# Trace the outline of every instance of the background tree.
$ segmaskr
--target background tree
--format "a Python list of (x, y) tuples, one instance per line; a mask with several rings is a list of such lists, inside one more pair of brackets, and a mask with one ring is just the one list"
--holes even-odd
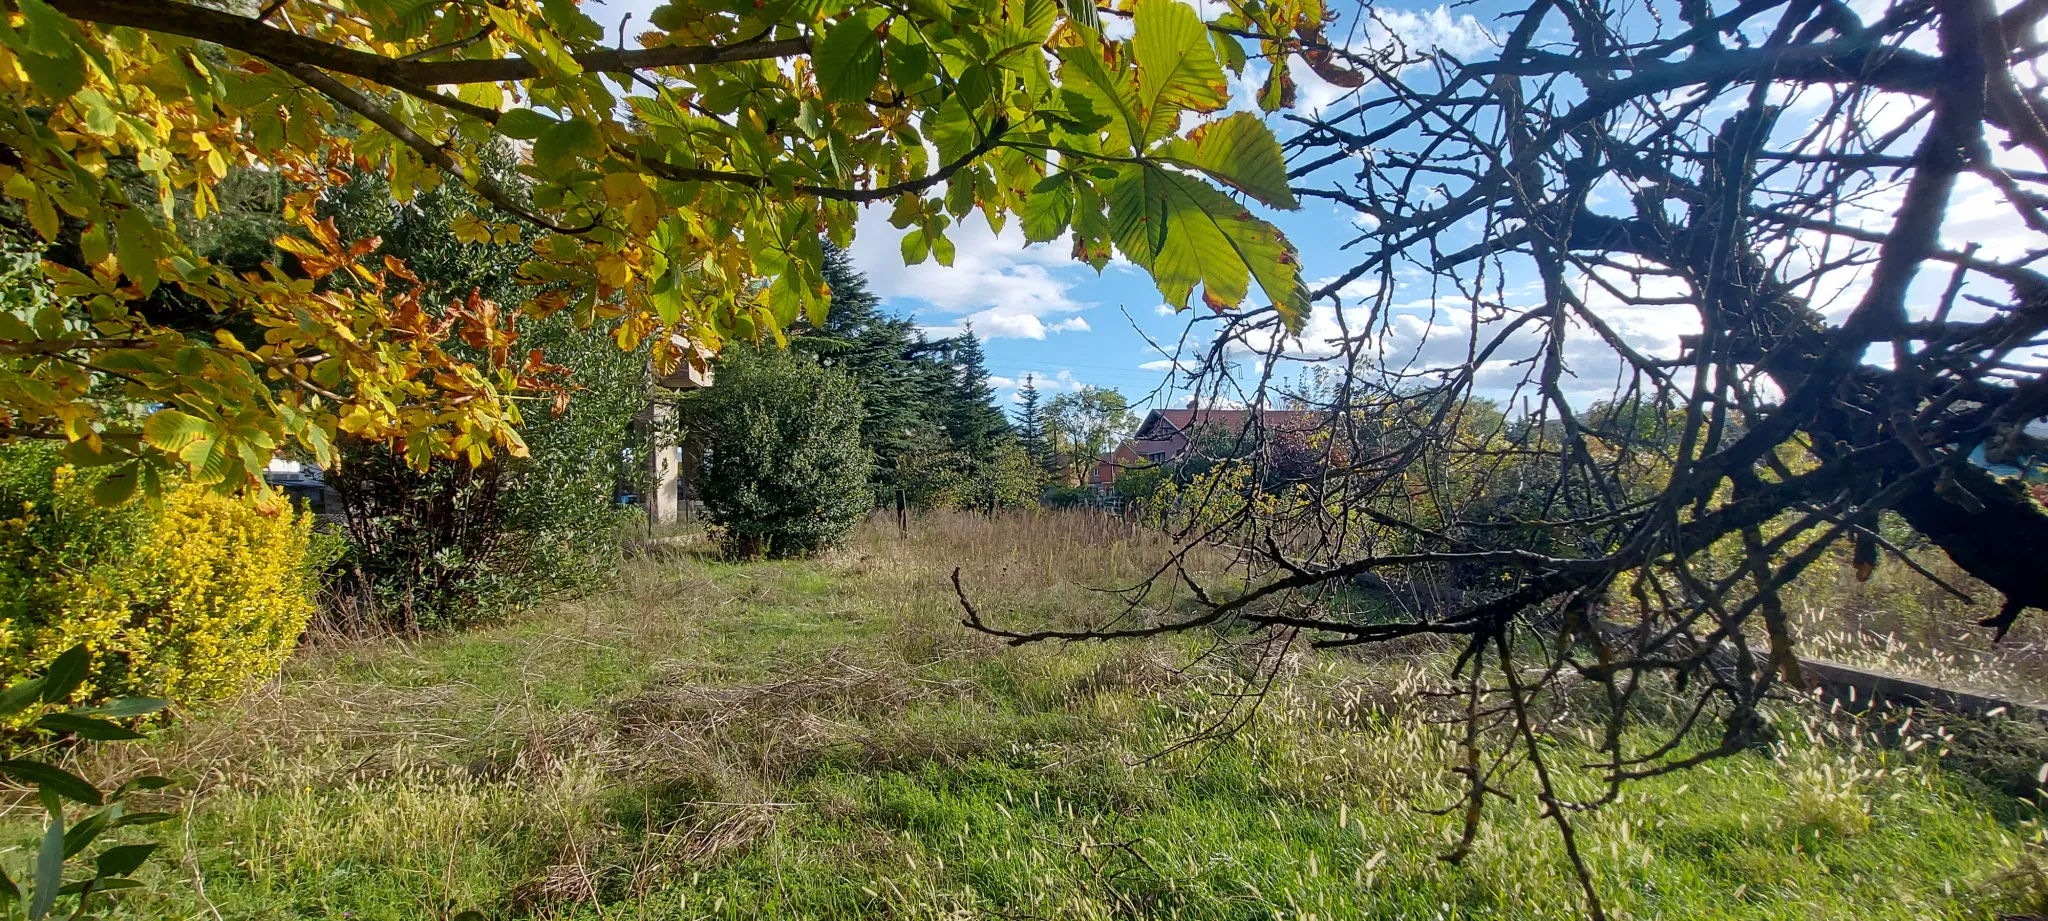
[(1048, 463), (1050, 452), (1043, 417), (1042, 397), (1035, 383), (1035, 375), (1028, 373), (1018, 390), (1018, 404), (1014, 412), (1013, 430), (1020, 446), (1031, 460), (1042, 468)]
[(860, 438), (876, 455), (873, 476), (878, 502), (890, 502), (895, 489), (903, 485), (901, 457), (944, 449), (946, 434), (935, 399), (946, 387), (946, 370), (931, 344), (912, 318), (887, 313), (846, 251), (826, 245), (825, 277), (831, 290), (831, 308), (817, 332), (847, 345), (830, 348), (821, 356), (826, 364), (851, 374), (861, 389), (864, 412)]
[(797, 344), (805, 343), (804, 333), (814, 330), (824, 344), (811, 346), (825, 365), (847, 371), (860, 389), (865, 410), (861, 438), (876, 455), (872, 476), (878, 502), (888, 504), (899, 487), (918, 508), (985, 506), (989, 490), (971, 485), (1013, 479), (989, 466), (1003, 467), (999, 452), (1008, 435), (1008, 421), (995, 403), (980, 343), (971, 330), (932, 341), (911, 318), (887, 313), (844, 252), (828, 245), (826, 275), (833, 292), (833, 308), (821, 325), (799, 324)]
[(848, 374), (823, 367), (804, 353), (738, 347), (719, 360), (717, 385), (684, 398), (682, 420), (687, 431), (701, 434), (708, 446), (697, 484), (709, 521), (719, 529), (727, 552), (740, 558), (811, 556), (841, 541), (874, 506), (867, 479), (872, 457), (859, 438), (863, 409), (857, 384)]
[[(1357, 261), (1316, 290), (1341, 330), (1309, 355), (1286, 340), (1279, 315), (1235, 314), (1209, 354), (1208, 385), (1221, 385), (1228, 353), (1250, 349), (1272, 363), (1327, 357), (1337, 381), (1321, 405), (1346, 460), (1280, 492), (1252, 477), (1188, 538), (1224, 544), (1237, 567), (1163, 567), (1160, 579), (1202, 585), (1198, 614), (1163, 609), (1117, 633), (1153, 633), (1250, 622), (1335, 647), (1432, 634), (1460, 644), (1456, 682), (1470, 726), (1458, 758), (1466, 784), (1459, 857), (1479, 831), (1484, 807), (1514, 789), (1556, 825), (1596, 918), (1603, 908), (1573, 839), (1575, 817), (1618, 798), (1627, 780), (1681, 769), (1770, 739), (1770, 696), (1803, 680), (1783, 590), (1845, 543), (1861, 576), (1880, 563), (1879, 513), (1891, 510), (2004, 600), (1984, 622), (1997, 635), (2048, 596), (2037, 548), (2048, 544), (2048, 513), (2015, 482), (1998, 480), (1969, 457), (2048, 414), (2048, 375), (2039, 358), (2048, 318), (2048, 275), (2042, 272), (2048, 96), (2031, 74), (2043, 54), (2041, 4), (1883, 2), (1861, 8), (1802, 0), (1537, 4), (1504, 13), (1488, 48), (1454, 57), (1405, 47), (1396, 37), (1316, 52), (1363, 92), (1326, 108), (1289, 142), (1294, 192), (1358, 212)], [(1364, 578), (1450, 587), (1436, 607), (1370, 611), (1341, 589)], [(1542, 739), (1583, 728), (1602, 751), (1594, 765), (1562, 764)], [(1251, 406), (1276, 397), (1266, 382), (1236, 378)], [(1697, 329), (1698, 334), (1659, 347), (1642, 329)], [(1409, 308), (1419, 268), (1434, 295), (1426, 312)], [(1489, 424), (1493, 399), (1516, 410), (1507, 432)], [(1103, 633), (1007, 633), (1016, 640)]]
[(950, 440), (956, 449), (970, 456), (980, 456), (989, 453), (996, 438), (1010, 435), (1009, 420), (995, 404), (995, 390), (989, 383), (984, 352), (971, 324), (959, 334), (941, 342), (946, 367), (945, 390), (940, 396), (941, 419)]
[(1093, 466), (1098, 456), (1114, 449), (1120, 440), (1136, 428), (1138, 422), (1122, 393), (1110, 388), (1083, 386), (1077, 390), (1059, 395), (1046, 404), (1044, 428), (1061, 473), (1073, 485), (1086, 484), (1086, 471)]
[[(429, 303), (402, 263), (320, 221), (316, 202), (360, 167), (385, 173), (397, 202), (445, 183), (464, 185), (498, 215), (542, 232), (520, 272), (545, 289), (519, 312), (617, 321), (616, 340), (629, 350), (646, 342), (661, 371), (732, 341), (770, 341), (799, 316), (821, 322), (828, 300), (820, 235), (847, 244), (861, 203), (889, 203), (907, 261), (952, 261), (951, 223), (977, 208), (996, 226), (1015, 216), (1034, 241), (1073, 233), (1076, 255), (1099, 268), (1116, 252), (1151, 271), (1171, 304), (1240, 305), (1254, 285), (1295, 324), (1307, 305), (1297, 262), (1279, 232), (1218, 189), (1218, 183), (1272, 207), (1294, 207), (1278, 142), (1255, 115), (1227, 113), (1226, 68), (1241, 72), (1254, 40), (1281, 88), (1296, 34), (1320, 26), (1320, 3), (1302, 0), (1229, 9), (1210, 22), (1173, 0), (1142, 0), (1128, 9), (1135, 38), (1105, 38), (1093, 4), (1034, 2), (902, 7), (674, 0), (654, 10), (641, 36), (611, 36), (575, 2), (508, 0), (502, 3), (293, 0), (216, 6), (178, 0), (15, 0), (0, 26), (0, 210), (47, 245), (48, 303), (0, 320), (10, 362), (0, 367), (0, 436), (66, 441), (81, 460), (122, 465), (110, 483), (158, 489), (168, 467), (224, 488), (255, 482), (273, 450), (292, 442), (325, 463), (342, 436), (389, 443), (415, 468), (437, 456), (482, 461), (525, 453), (515, 395), (552, 386), (552, 368), (518, 345), (506, 308)], [(194, 251), (194, 225), (216, 211), (233, 168), (255, 164), (294, 183), (279, 212), (296, 265), (249, 272)], [(522, 193), (480, 166), (505, 141), (528, 142)], [(142, 426), (87, 396), (115, 380), (126, 403), (167, 406)], [(487, 343), (458, 356), (450, 342)]]

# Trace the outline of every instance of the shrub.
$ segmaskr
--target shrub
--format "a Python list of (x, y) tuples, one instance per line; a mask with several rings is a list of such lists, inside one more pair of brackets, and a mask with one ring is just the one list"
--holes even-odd
[[(614, 500), (636, 439), (628, 423), (647, 402), (648, 347), (623, 351), (612, 327), (566, 309), (543, 318), (522, 318), (517, 325), (520, 349), (539, 348), (550, 363), (566, 366), (577, 391), (563, 406), (523, 405), (519, 431), (531, 454), (524, 458), (500, 455), (473, 466), (468, 459), (434, 459), (425, 470), (415, 469), (388, 446), (346, 438), (328, 481), (340, 495), (348, 553), (329, 594), (330, 626), (346, 630), (408, 630), (455, 627), (505, 614), (541, 599), (598, 584), (615, 568), (620, 511)], [(546, 292), (519, 279), (520, 266), (532, 257), (532, 244), (508, 224), (487, 238), (459, 238), (450, 228), (464, 220), (496, 221), (498, 214), (453, 183), (398, 203), (384, 173), (368, 169), (322, 195), (323, 214), (332, 214), (348, 239), (378, 237), (386, 254), (402, 257), (422, 283), (421, 306), (431, 313), (474, 292), (508, 309)], [(516, 159), (508, 148), (486, 153), (487, 166), (500, 181), (517, 188)], [(464, 345), (454, 351), (481, 360)]]
[(687, 398), (683, 424), (702, 434), (709, 449), (700, 468), (698, 487), (709, 520), (720, 529), (727, 553), (741, 557), (798, 557), (812, 555), (842, 540), (872, 507), (867, 481), (872, 459), (859, 434), (864, 409), (854, 382), (844, 373), (822, 367), (806, 355), (736, 346), (721, 360), (715, 386)]
[(907, 501), (920, 511), (935, 510), (987, 511), (993, 508), (1037, 508), (1045, 488), (1045, 473), (1013, 437), (993, 438), (979, 457), (960, 451), (935, 450), (921, 455), (898, 457), (897, 478), (905, 487)]
[(294, 647), (312, 610), (306, 562), (312, 518), (212, 494), (194, 485), (176, 489), (154, 510), (140, 503), (109, 509), (95, 504), (91, 491), (100, 476), (65, 465), (50, 445), (17, 445), (0, 452), (0, 512), (13, 512), (0, 528), (0, 684), (23, 680), (73, 645), (84, 644), (94, 652), (94, 671), (77, 693), (84, 701), (139, 694), (186, 702), (218, 699), (276, 671)]
[(124, 651), (142, 684), (134, 690), (182, 701), (217, 699), (239, 690), (251, 680), (275, 674), (295, 646), (312, 611), (304, 574), (312, 516), (265, 512), (249, 504), (189, 486), (172, 493), (138, 559), (131, 584), (137, 586)]

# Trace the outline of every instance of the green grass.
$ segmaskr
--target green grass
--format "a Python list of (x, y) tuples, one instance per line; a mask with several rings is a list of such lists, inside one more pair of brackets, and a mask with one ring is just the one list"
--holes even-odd
[[(155, 829), (169, 847), (116, 917), (421, 919), (476, 908), (495, 918), (1569, 918), (1582, 908), (1555, 831), (1526, 796), (1496, 806), (1463, 864), (1439, 861), (1458, 833), (1454, 820), (1423, 811), (1455, 799), (1446, 728), (1427, 722), (1395, 687), (1430, 662), (1297, 655), (1249, 728), (1228, 739), (1166, 752), (1225, 713), (1245, 662), (1226, 654), (1186, 669), (1205, 640), (1011, 649), (959, 628), (947, 573), (959, 563), (988, 612), (1021, 621), (1102, 611), (1105, 599), (1072, 583), (1125, 575), (1154, 548), (1145, 539), (1042, 521), (996, 528), (956, 519), (903, 540), (878, 531), (828, 562), (727, 565), (688, 557), (631, 564), (617, 590), (483, 629), (420, 641), (334, 644), (307, 651), (278, 683), (150, 743), (108, 748), (86, 766), (103, 777), (159, 769), (188, 779), (163, 805), (186, 819)], [(2012, 811), (1911, 754), (1827, 745), (1798, 734), (1775, 755), (1751, 755), (1629, 787), (1623, 803), (1581, 820), (1583, 847), (1617, 918), (1990, 918), (1997, 905), (1987, 886), (2035, 833), (1999, 819)], [(7, 838), (25, 846), (32, 834), (17, 814)]]

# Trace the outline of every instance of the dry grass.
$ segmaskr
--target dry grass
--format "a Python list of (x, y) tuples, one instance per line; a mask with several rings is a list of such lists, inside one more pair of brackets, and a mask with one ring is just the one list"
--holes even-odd
[[(475, 907), (503, 917), (1289, 917), (1572, 916), (1576, 902), (1551, 835), (1526, 802), (1504, 805), (1463, 867), (1438, 863), (1455, 826), (1416, 808), (1453, 801), (1447, 731), (1413, 708), (1413, 689), (1438, 680), (1441, 664), (1426, 652), (1368, 658), (1287, 651), (1272, 690), (1243, 733), (1208, 745), (1176, 744), (1247, 716), (1244, 678), (1278, 651), (1269, 638), (1202, 636), (1142, 643), (1011, 648), (961, 628), (949, 576), (955, 565), (989, 614), (1019, 623), (1098, 621), (1118, 606), (1093, 586), (1133, 583), (1172, 548), (1111, 519), (1051, 513), (1008, 517), (932, 516), (903, 535), (879, 521), (827, 561), (733, 566), (679, 551), (630, 560), (616, 589), (487, 629), (417, 641), (336, 641), (309, 646), (278, 680), (151, 743), (96, 751), (83, 768), (102, 778), (158, 770), (190, 779), (160, 802), (189, 816), (169, 832), (173, 851), (124, 909), (131, 917), (416, 919)], [(1624, 915), (1687, 917), (1980, 917), (1969, 882), (2001, 871), (2030, 830), (2005, 826), (1920, 758), (1811, 740), (1631, 792), (1631, 804), (1586, 822), (1597, 868)]]
[(1997, 613), (2002, 597), (1958, 567), (1937, 549), (1923, 547), (1910, 551), (1915, 561), (1950, 585), (1970, 594), (1972, 601), (1963, 601), (1887, 555), (1869, 581), (1858, 582), (1846, 560), (1846, 548), (1815, 568), (1799, 582), (1790, 608), (1796, 616), (1799, 640), (1806, 654), (1855, 666), (1887, 670), (1951, 686), (1981, 690), (2003, 698), (2048, 704), (2048, 625), (2038, 613), (2022, 617), (2004, 641), (1994, 641), (1992, 631), (1975, 623)]

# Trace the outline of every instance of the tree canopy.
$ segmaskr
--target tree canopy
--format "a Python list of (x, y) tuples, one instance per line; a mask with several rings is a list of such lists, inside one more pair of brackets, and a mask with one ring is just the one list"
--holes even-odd
[(815, 328), (801, 322), (795, 345), (817, 352), (825, 365), (847, 372), (859, 390), (864, 408), (860, 438), (876, 457), (871, 472), (878, 499), (885, 502), (896, 487), (907, 488), (910, 500), (921, 507), (939, 499), (940, 482), (983, 479), (987, 466), (999, 461), (994, 445), (1008, 430), (1008, 421), (996, 405), (979, 340), (971, 329), (937, 339), (930, 338), (911, 318), (886, 311), (846, 252), (827, 243), (825, 277), (830, 288), (831, 308), (823, 324)]
[[(1075, 256), (1100, 268), (1117, 252), (1151, 272), (1169, 302), (1234, 309), (1258, 286), (1262, 310), (1298, 327), (1308, 299), (1289, 243), (1237, 199), (1293, 208), (1279, 143), (1254, 113), (1226, 113), (1227, 79), (1253, 52), (1274, 60), (1260, 104), (1275, 109), (1291, 94), (1288, 53), (1321, 27), (1320, 0), (1229, 4), (1210, 20), (1174, 0), (1140, 0), (1109, 11), (1130, 21), (1132, 38), (1107, 38), (1092, 3), (1040, 0), (871, 4), (697, 0), (660, 6), (637, 35), (612, 35), (575, 0), (273, 0), (212, 5), (154, 0), (16, 0), (0, 26), (0, 214), (44, 245), (45, 302), (1, 317), (0, 436), (65, 440), (77, 461), (124, 464), (107, 482), (109, 500), (155, 486), (166, 469), (228, 487), (254, 480), (275, 448), (295, 441), (324, 462), (341, 435), (391, 442), (410, 460), (523, 453), (518, 397), (565, 388), (560, 370), (518, 339), (519, 318), (569, 311), (582, 323), (609, 322), (623, 348), (649, 340), (658, 366), (701, 360), (728, 341), (775, 339), (799, 316), (818, 321), (828, 306), (821, 239), (849, 243), (860, 204), (887, 204), (907, 261), (952, 260), (951, 226), (976, 209), (996, 228), (1016, 217), (1032, 241), (1071, 237)], [(428, 297), (400, 258), (373, 259), (377, 241), (346, 239), (314, 206), (353, 167), (384, 171), (398, 201), (445, 182), (462, 183), (497, 212), (452, 228), (463, 239), (506, 238), (517, 223), (543, 229), (520, 273), (544, 291), (525, 304)], [(194, 227), (221, 206), (222, 185), (239, 166), (257, 166), (283, 179), (281, 261), (246, 268), (199, 254)], [(526, 153), (515, 182), (491, 178), (481, 159), (506, 140)], [(447, 348), (456, 340), (484, 356), (470, 361)]]

